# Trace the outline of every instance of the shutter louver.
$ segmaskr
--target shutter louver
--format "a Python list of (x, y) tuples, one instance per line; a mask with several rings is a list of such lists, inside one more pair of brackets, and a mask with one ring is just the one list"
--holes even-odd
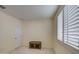
[(65, 43), (75, 48), (79, 49), (79, 6), (75, 5), (67, 5), (66, 7), (65, 5), (64, 12), (64, 43)]

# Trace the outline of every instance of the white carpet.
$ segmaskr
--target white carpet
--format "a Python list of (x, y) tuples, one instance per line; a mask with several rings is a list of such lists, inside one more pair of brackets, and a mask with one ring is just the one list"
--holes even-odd
[(16, 49), (10, 53), (13, 54), (53, 54), (54, 52), (54, 50), (52, 49), (32, 49), (25, 47), (21, 47), (17, 49)]

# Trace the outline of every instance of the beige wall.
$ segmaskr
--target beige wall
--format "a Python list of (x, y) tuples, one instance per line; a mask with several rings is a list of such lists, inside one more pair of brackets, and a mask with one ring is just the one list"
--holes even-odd
[(0, 53), (5, 53), (10, 52), (10, 51), (15, 49), (17, 44), (15, 37), (16, 39), (16, 34), (15, 36), (16, 32), (16, 29), (19, 25), (20, 29), (21, 27), (23, 31), (22, 30), (23, 34), (22, 39), (24, 39), (20, 41), (22, 41), (22, 45), (24, 45), (28, 46), (28, 42), (31, 41), (35, 40), (33, 41), (37, 40), (35, 41), (42, 41), (42, 47), (45, 48), (53, 48), (54, 43), (53, 45), (54, 41), (53, 40), (53, 24), (52, 20), (48, 19), (37, 20), (29, 21), (22, 21), (14, 17), (10, 16), (10, 15), (5, 13), (1, 11), (0, 12)]
[(30, 40), (31, 41), (41, 41), (42, 43), (42, 47), (45, 48), (53, 48), (53, 38), (52, 29), (53, 31), (52, 27), (53, 29), (52, 23), (53, 25), (52, 20), (48, 19), (41, 19), (43, 20), (38, 20), (28, 21), (24, 21), (23, 26), (23, 45), (28, 46)]
[(0, 53), (5, 53), (10, 51), (14, 49), (15, 47), (16, 49), (16, 43), (17, 45), (16, 41), (15, 37), (16, 37), (15, 33), (16, 31), (16, 27), (19, 27), (17, 26), (21, 27), (21, 21), (17, 19), (16, 18), (9, 15), (5, 13), (0, 11)]

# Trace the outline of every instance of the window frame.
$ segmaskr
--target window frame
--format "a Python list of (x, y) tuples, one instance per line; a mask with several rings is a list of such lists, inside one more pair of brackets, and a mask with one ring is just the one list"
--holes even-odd
[[(58, 14), (58, 17), (60, 13), (63, 12), (63, 16), (62, 17), (63, 17), (63, 19), (62, 20), (63, 23), (62, 23), (62, 30), (63, 30), (63, 32), (62, 32), (62, 41), (61, 42), (62, 42), (70, 47), (72, 47), (72, 48), (77, 49), (74, 47), (70, 45), (68, 43), (65, 43), (65, 39), (64, 39), (64, 7), (63, 10), (60, 11), (60, 13)], [(68, 41), (68, 24), (67, 24), (67, 41)], [(58, 29), (58, 24), (57, 24), (57, 29)], [(57, 18), (57, 22), (58, 22), (58, 18)], [(68, 10), (67, 10), (67, 13), (68, 13)], [(67, 18), (68, 18), (68, 15), (67, 15)], [(67, 23), (69, 22), (67, 21)], [(60, 41), (60, 40), (57, 40)], [(65, 6), (64, 6), (65, 7)], [(79, 43), (78, 44), (79, 44)], [(79, 48), (79, 47), (78, 48)]]

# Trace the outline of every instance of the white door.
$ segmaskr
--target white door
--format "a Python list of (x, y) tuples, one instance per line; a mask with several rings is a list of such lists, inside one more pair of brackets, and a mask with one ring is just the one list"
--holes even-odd
[(22, 27), (18, 26), (16, 28), (16, 34), (15, 32), (16, 38), (15, 37), (16, 42), (16, 47), (19, 47), (21, 44), (21, 28)]

